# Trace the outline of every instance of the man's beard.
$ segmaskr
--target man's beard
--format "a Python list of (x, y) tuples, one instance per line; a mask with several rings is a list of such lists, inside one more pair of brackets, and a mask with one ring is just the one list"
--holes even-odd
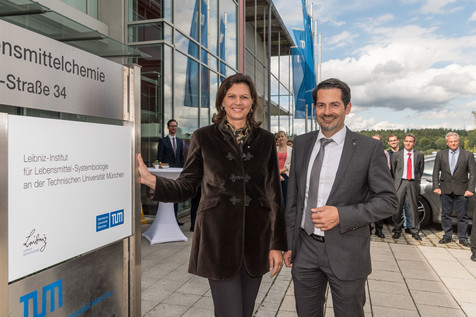
[[(338, 125), (339, 124), (337, 124), (330, 126), (326, 126), (319, 124), (322, 130), (325, 131), (331, 131), (336, 129)], [(323, 118), (331, 118), (336, 119), (336, 117), (334, 116), (326, 116)]]

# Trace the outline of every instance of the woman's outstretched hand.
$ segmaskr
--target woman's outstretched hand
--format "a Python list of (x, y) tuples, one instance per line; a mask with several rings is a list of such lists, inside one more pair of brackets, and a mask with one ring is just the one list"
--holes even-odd
[(156, 179), (155, 176), (150, 173), (142, 158), (141, 154), (137, 154), (138, 169), (141, 183), (146, 185), (152, 189), (155, 190), (156, 183)]

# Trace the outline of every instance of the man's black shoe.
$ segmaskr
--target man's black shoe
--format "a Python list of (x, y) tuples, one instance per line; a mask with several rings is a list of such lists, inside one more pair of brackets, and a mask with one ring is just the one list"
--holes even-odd
[(452, 242), (452, 239), (449, 238), (444, 236), (439, 242), (439, 244), (446, 244)]
[(194, 226), (190, 227), (190, 232), (194, 232), (194, 227), (192, 227)]
[(375, 235), (381, 238), (385, 238), (385, 236), (381, 230), (376, 230)]
[(183, 226), (184, 224), (184, 223), (177, 221), (177, 223), (179, 226)]
[(476, 262), (476, 250), (474, 250), (471, 257), (471, 260)]
[(409, 228), (406, 228), (405, 231), (405, 233), (411, 234), (411, 232)]
[(460, 244), (466, 247), (470, 247), (470, 245), (466, 239), (460, 239), (459, 242)]
[(401, 235), (400, 233), (396, 232), (392, 235), (392, 238), (397, 239), (399, 239)]
[(415, 240), (421, 241), (422, 239), (418, 233), (413, 233), (412, 236)]

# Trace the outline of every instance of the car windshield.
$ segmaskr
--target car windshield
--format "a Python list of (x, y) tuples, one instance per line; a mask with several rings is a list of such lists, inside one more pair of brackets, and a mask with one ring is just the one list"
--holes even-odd
[(424, 168), (423, 176), (426, 177), (432, 177), (434, 165), (435, 157), (435, 155), (430, 155), (425, 157)]
[(434, 163), (434, 159), (426, 161), (425, 162), (425, 163), (423, 175), (426, 176), (430, 176), (431, 178), (433, 171)]

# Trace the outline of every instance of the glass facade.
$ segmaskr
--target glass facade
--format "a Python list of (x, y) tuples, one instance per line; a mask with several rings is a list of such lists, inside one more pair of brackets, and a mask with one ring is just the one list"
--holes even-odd
[(163, 0), (159, 1), (139, 0), (129, 1), (128, 44), (138, 48), (143, 52), (149, 54), (151, 58), (142, 58), (131, 60), (142, 66), (142, 153), (147, 164), (156, 160), (158, 141), (160, 137), (167, 135), (166, 122), (173, 117), (179, 123), (178, 136), (183, 138), (189, 137), (196, 129), (210, 124), (215, 108), (214, 99), (219, 83), (219, 79), (238, 72), (238, 28), (238, 4), (233, 0)]

